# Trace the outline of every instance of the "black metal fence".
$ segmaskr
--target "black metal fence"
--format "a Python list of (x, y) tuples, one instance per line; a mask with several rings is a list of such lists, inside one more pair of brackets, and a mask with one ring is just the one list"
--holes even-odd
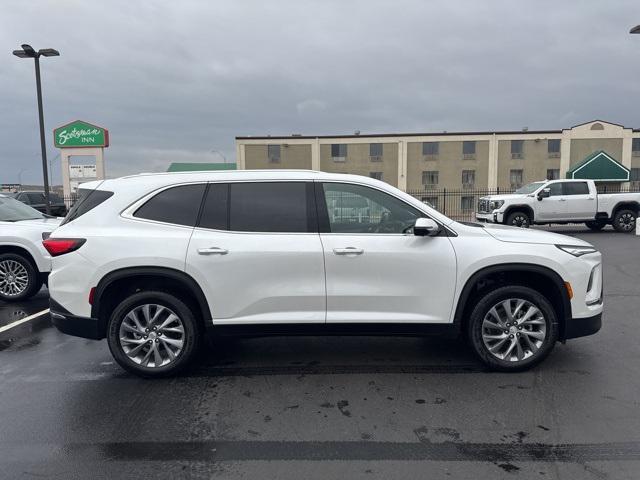
[[(475, 189), (471, 188), (451, 189), (444, 188), (442, 189), (407, 190), (408, 193), (423, 202), (427, 202), (440, 212), (457, 221), (474, 221), (479, 199), (486, 196), (513, 193), (514, 189)], [(597, 186), (599, 193), (635, 193), (640, 192), (640, 182), (633, 182), (629, 185), (623, 186), (612, 184), (607, 185), (603, 184)]]

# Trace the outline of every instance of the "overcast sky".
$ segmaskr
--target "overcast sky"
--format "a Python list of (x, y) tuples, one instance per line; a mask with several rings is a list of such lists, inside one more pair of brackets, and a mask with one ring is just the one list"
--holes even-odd
[[(629, 28), (640, 22), (639, 0), (582, 1), (405, 1), (399, 0), (275, 1), (27, 1), (5, 4), (0, 17), (0, 183), (16, 183), (21, 169), (23, 183), (42, 183), (33, 61), (16, 59), (10, 52), (23, 43), (59, 49), (62, 57), (42, 59), (42, 69), (48, 151), (55, 157), (51, 130), (77, 118), (109, 128), (111, 145), (106, 151), (106, 172), (110, 177), (145, 171), (164, 171), (171, 161), (223, 161), (213, 148), (235, 161), (235, 135), (401, 132), (563, 128), (596, 118), (640, 128), (640, 35), (628, 35)], [(54, 167), (54, 183), (61, 181), (58, 157)]]

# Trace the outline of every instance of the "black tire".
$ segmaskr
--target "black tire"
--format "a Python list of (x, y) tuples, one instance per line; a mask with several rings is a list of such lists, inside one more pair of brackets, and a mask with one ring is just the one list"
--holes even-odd
[[(547, 357), (553, 348), (558, 338), (559, 330), (557, 316), (551, 303), (540, 292), (528, 287), (515, 285), (501, 287), (484, 294), (478, 301), (472, 312), (468, 323), (467, 332), (472, 348), (481, 360), (492, 370), (509, 372), (526, 370), (537, 364)], [(490, 352), (483, 339), (483, 322), (485, 317), (494, 306), (507, 299), (521, 299), (531, 303), (544, 315), (544, 323), (546, 331), (545, 337), (537, 351), (526, 358), (515, 361), (503, 360)]]
[(635, 211), (628, 209), (622, 209), (615, 213), (613, 222), (613, 226), (616, 231), (623, 233), (631, 233), (635, 232), (637, 215)]
[[(15, 266), (16, 264), (20, 265), (20, 269), (26, 273), (26, 277), (27, 285), (21, 291), (16, 293), (12, 292), (0, 285), (0, 300), (7, 302), (15, 302), (24, 300), (33, 296), (39, 291), (42, 286), (42, 281), (39, 274), (31, 260), (19, 254), (13, 253), (0, 254), (0, 271), (3, 270), (2, 266), (7, 265)], [(5, 275), (0, 273), (2, 280)]]
[(531, 223), (531, 219), (527, 213), (523, 211), (515, 211), (508, 215), (506, 224), (510, 226), (514, 226), (522, 228), (529, 228)]
[[(111, 316), (108, 323), (107, 338), (109, 348), (114, 358), (122, 368), (136, 375), (147, 378), (159, 378), (172, 376), (184, 370), (197, 355), (202, 339), (202, 334), (192, 309), (172, 294), (160, 291), (142, 291), (131, 295), (118, 304)], [(178, 317), (183, 328), (183, 344), (182, 349), (171, 362), (166, 365), (157, 366), (145, 366), (134, 361), (124, 350), (120, 340), (120, 328), (127, 314), (136, 308), (144, 305), (159, 305), (168, 309)]]
[(588, 228), (594, 231), (599, 231), (603, 229), (606, 225), (606, 222), (602, 221), (589, 221), (585, 222), (585, 224)]

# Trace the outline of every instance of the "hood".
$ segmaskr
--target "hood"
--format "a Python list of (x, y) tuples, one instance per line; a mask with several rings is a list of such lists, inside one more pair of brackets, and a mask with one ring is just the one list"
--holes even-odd
[(489, 195), (481, 197), (481, 198), (490, 200), (491, 201), (500, 200), (504, 200), (521, 199), (528, 196), (526, 195), (528, 194), (502, 194), (498, 195)]
[(63, 220), (63, 217), (55, 217), (51, 218), (45, 218), (41, 219), (25, 220), (17, 222), (12, 222), (11, 225), (27, 227), (36, 227), (39, 229), (43, 229), (46, 231), (51, 231), (58, 227)]
[(486, 232), (498, 240), (505, 242), (525, 243), (538, 244), (553, 244), (583, 246), (593, 246), (589, 243), (577, 238), (565, 235), (535, 229), (531, 229), (495, 224), (488, 224), (483, 224)]

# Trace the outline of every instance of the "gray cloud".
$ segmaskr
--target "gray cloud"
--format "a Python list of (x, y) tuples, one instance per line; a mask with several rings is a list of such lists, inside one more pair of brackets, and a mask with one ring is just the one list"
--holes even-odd
[[(16, 181), (21, 169), (25, 183), (41, 181), (33, 63), (13, 57), (10, 52), (26, 41), (37, 48), (54, 47), (61, 51), (62, 57), (42, 60), (49, 153), (55, 155), (50, 133), (53, 127), (80, 118), (109, 128), (112, 142), (106, 153), (108, 174), (115, 176), (143, 171), (163, 171), (171, 161), (220, 161), (213, 148), (232, 160), (235, 156), (234, 139), (236, 135), (418, 131), (560, 128), (598, 117), (638, 128), (637, 100), (640, 89), (640, 37), (626, 33), (640, 18), (637, 1), (581, 2), (528, 1), (276, 1), (87, 2), (58, 0), (47, 2), (18, 2), (2, 12), (0, 27), (0, 183)], [(59, 167), (54, 168), (54, 179), (59, 178)]]

